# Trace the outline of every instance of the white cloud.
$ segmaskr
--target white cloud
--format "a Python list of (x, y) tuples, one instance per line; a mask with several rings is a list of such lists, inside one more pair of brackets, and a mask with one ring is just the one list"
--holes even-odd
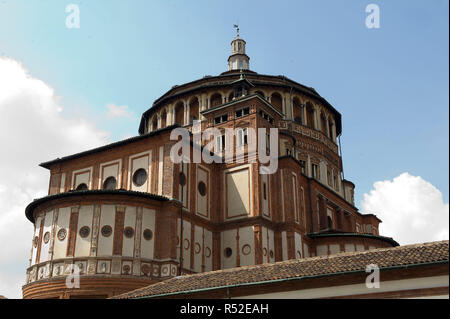
[(0, 147), (1, 151), (0, 166), (0, 294), (10, 298), (21, 298), (21, 287), (24, 283), (26, 270), (31, 250), (31, 241), (33, 234), (33, 225), (25, 218), (24, 211), (25, 207), (35, 198), (47, 195), (49, 174), (47, 170), (37, 166), (42, 162), (98, 146), (108, 142), (108, 134), (99, 130), (87, 120), (82, 118), (64, 118), (60, 99), (49, 85), (38, 79), (31, 77), (21, 64), (17, 61), (9, 58), (0, 57)]
[(114, 104), (110, 103), (111, 104), (107, 104), (106, 107), (108, 109), (107, 116), (109, 118), (118, 118), (131, 117), (132, 115), (132, 113), (128, 110), (128, 106), (122, 105), (124, 106), (118, 106)]
[(374, 213), (383, 221), (380, 225), (380, 234), (391, 237), (398, 241), (401, 245), (415, 243), (419, 243), (440, 240), (444, 240), (449, 238), (449, 204), (443, 201), (442, 193), (430, 183), (426, 181), (419, 176), (413, 176), (406, 172), (391, 180), (374, 182), (374, 189), (368, 194), (364, 194), (364, 198), (361, 205), (363, 213)]

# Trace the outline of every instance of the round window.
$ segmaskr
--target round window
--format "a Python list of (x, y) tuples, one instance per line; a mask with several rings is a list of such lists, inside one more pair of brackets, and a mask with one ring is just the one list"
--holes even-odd
[(198, 184), (198, 190), (201, 196), (205, 196), (206, 194), (206, 184), (202, 181), (201, 180)]
[(79, 235), (83, 238), (84, 238), (88, 237), (90, 232), (90, 228), (88, 226), (84, 226), (80, 228)]
[(134, 233), (134, 232), (133, 228), (129, 227), (127, 227), (124, 229), (124, 233), (125, 237), (129, 238), (133, 237)]
[(111, 176), (105, 180), (103, 185), (103, 189), (108, 190), (112, 190), (116, 189), (116, 178)]
[(143, 236), (145, 240), (151, 240), (153, 236), (153, 234), (151, 230), (149, 229), (145, 229), (143, 233)]
[(134, 174), (133, 175), (133, 184), (138, 187), (143, 185), (146, 182), (147, 178), (147, 173), (145, 169), (139, 168), (141, 169), (136, 170)]
[(225, 257), (229, 258), (230, 256), (231, 258), (232, 253), (232, 249), (230, 247), (226, 247), (228, 248), (225, 248), (224, 253)]
[(82, 183), (78, 185), (76, 189), (78, 191), (83, 191), (88, 190), (88, 186), (84, 183)]
[(179, 182), (181, 186), (185, 186), (186, 184), (186, 177), (184, 173), (182, 171), (179, 176), (179, 180), (180, 178)]
[(112, 227), (108, 225), (104, 225), (106, 226), (103, 226), (101, 230), (101, 234), (105, 237), (109, 237), (112, 233)]
[(44, 243), (48, 244), (47, 243), (49, 242), (50, 238), (50, 232), (46, 232), (44, 235)]

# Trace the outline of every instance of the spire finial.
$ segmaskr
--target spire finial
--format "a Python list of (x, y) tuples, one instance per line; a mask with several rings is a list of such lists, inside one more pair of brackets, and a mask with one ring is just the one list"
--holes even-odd
[(236, 37), (239, 37), (239, 28), (238, 24), (234, 24), (234, 28), (236, 28), (236, 34), (237, 32)]

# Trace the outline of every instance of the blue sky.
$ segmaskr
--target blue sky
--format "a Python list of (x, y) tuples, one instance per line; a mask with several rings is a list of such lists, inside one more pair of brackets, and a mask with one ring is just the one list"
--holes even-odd
[[(448, 0), (418, 1), (211, 1), (126, 1), (0, 0), (0, 55), (19, 60), (32, 75), (50, 85), (61, 98), (65, 115), (88, 117), (101, 129), (111, 132), (111, 141), (136, 134), (141, 113), (151, 106), (152, 102), (174, 85), (194, 80), (208, 74), (216, 75), (226, 70), (226, 61), (234, 33), (233, 24), (239, 22), (242, 37), (246, 40), (252, 70), (265, 74), (283, 75), (315, 89), (342, 113), (343, 119), (342, 143), (346, 178), (355, 182), (357, 205), (375, 181), (391, 179), (404, 172), (424, 178), (443, 192), (444, 200), (448, 202), (449, 127)], [(370, 3), (378, 4), (381, 11), (381, 29), (367, 29), (365, 25), (365, 6)], [(80, 7), (81, 29), (67, 29), (65, 7), (72, 2)], [(133, 116), (114, 120), (105, 118), (107, 103), (127, 105)]]

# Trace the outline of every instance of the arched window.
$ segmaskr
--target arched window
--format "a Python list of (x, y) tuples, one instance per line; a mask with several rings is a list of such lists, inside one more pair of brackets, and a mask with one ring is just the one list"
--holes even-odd
[(152, 122), (152, 129), (154, 130), (158, 129), (157, 124), (157, 118), (158, 117), (154, 116)]
[(175, 124), (182, 125), (180, 126), (184, 125), (184, 105), (181, 101), (177, 103), (175, 107)]
[(167, 113), (165, 109), (164, 109), (161, 114), (161, 128), (167, 127), (166, 126)]
[(189, 102), (189, 124), (192, 124), (194, 120), (198, 120), (199, 118), (199, 101), (197, 97), (193, 97)]
[(283, 112), (282, 103), (282, 98), (280, 94), (276, 92), (272, 94), (271, 99), (271, 104), (275, 106), (280, 112)]
[(293, 117), (295, 122), (299, 124), (303, 124), (302, 117), (303, 119), (303, 109), (302, 109), (300, 100), (296, 97), (293, 100)]
[(103, 189), (108, 190), (112, 190), (116, 189), (116, 183), (117, 185), (116, 178), (112, 176), (110, 176), (104, 181), (103, 185)]
[(314, 117), (314, 108), (312, 104), (313, 103), (307, 102), (306, 104), (307, 122), (307, 126), (314, 129), (315, 128)]
[(321, 121), (321, 129), (324, 134), (327, 135), (327, 125), (325, 116), (322, 113), (320, 117)]
[(222, 104), (222, 96), (218, 93), (214, 93), (210, 98), (210, 107), (214, 107), (219, 105)]
[(333, 228), (333, 224), (332, 219), (330, 216), (327, 216), (327, 225), (329, 229), (332, 229)]
[(78, 191), (83, 191), (88, 190), (88, 188), (87, 184), (83, 183), (82, 183), (78, 185), (76, 189)]

